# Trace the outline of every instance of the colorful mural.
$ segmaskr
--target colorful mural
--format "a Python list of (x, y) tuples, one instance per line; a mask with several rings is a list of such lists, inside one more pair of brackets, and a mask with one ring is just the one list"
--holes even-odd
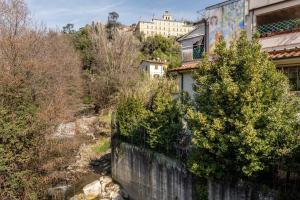
[(209, 54), (213, 54), (216, 44), (221, 40), (219, 39), (223, 36), (225, 40), (229, 43), (237, 38), (242, 30), (245, 28), (245, 8), (247, 5), (247, 0), (237, 0), (224, 4), (219, 4), (221, 6), (208, 8), (206, 11), (206, 16), (208, 20), (209, 26)]

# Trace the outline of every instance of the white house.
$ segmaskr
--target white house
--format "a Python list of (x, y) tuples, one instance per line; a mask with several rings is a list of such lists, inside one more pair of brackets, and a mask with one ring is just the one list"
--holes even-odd
[(165, 75), (166, 69), (167, 71), (167, 66), (166, 62), (165, 62), (158, 60), (142, 60), (141, 65), (140, 63), (140, 68), (143, 72), (147, 74), (152, 78), (157, 78), (164, 77)]

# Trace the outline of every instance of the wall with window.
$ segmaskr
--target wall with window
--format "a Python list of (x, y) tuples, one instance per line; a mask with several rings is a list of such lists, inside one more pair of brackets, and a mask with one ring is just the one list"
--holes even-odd
[(151, 64), (149, 68), (150, 68), (150, 75), (152, 78), (156, 78), (163, 77), (165, 73), (164, 66), (165, 65), (159, 64)]
[(148, 22), (139, 22), (137, 27), (137, 31), (140, 33), (144, 33), (146, 37), (151, 36), (157, 35), (170, 36), (181, 36), (193, 30), (194, 26), (193, 25), (189, 25), (183, 22), (179, 21), (172, 20), (152, 19), (152, 21)]
[(288, 78), (290, 83), (291, 89), (293, 91), (300, 91), (300, 63), (299, 65), (284, 67), (278, 67), (278, 69), (284, 73)]
[(164, 64), (151, 62), (147, 61), (143, 61), (140, 65), (140, 68), (143, 72), (147, 74), (152, 78), (156, 78), (163, 77), (165, 75), (166, 65)]
[(205, 38), (205, 24), (203, 24), (199, 26), (198, 27), (183, 38), (179, 40), (180, 44), (181, 44), (182, 58), (183, 62), (187, 62), (200, 59), (203, 57), (205, 50), (205, 43), (206, 39)]

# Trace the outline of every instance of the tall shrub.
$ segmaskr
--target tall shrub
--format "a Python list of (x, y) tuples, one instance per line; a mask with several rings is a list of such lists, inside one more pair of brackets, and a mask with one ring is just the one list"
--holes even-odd
[[(141, 89), (136, 87), (136, 92), (134, 92), (129, 96), (122, 98), (117, 108), (116, 117), (117, 126), (119, 135), (123, 136), (138, 145), (145, 145), (151, 149), (164, 153), (170, 153), (175, 151), (176, 144), (178, 144), (180, 134), (182, 130), (182, 123), (181, 119), (183, 115), (179, 102), (172, 97), (173, 84), (167, 81), (150, 80), (147, 85), (152, 89), (146, 88)], [(157, 84), (153, 84), (153, 82), (157, 82)], [(140, 90), (145, 90), (144, 92)], [(144, 94), (146, 90), (146, 94)]]
[(278, 71), (275, 66), (262, 51), (257, 39), (249, 41), (244, 32), (239, 40), (228, 48), (223, 40), (215, 51), (216, 56), (213, 63), (206, 57), (195, 74), (195, 109), (189, 111), (189, 124), (194, 134), (193, 142), (194, 148), (190, 161), (191, 170), (202, 176), (209, 177), (223, 177), (229, 174), (244, 177), (249, 177), (268, 169), (291, 154), (299, 143), (299, 135), (297, 115), (299, 111), (299, 100), (290, 93), (288, 81), (284, 74)]

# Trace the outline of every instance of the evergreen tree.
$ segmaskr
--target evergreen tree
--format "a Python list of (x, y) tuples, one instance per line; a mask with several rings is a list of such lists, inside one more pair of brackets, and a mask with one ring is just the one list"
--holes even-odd
[(299, 137), (297, 113), (299, 113), (299, 100), (290, 93), (288, 81), (284, 74), (278, 71), (275, 66), (261, 50), (261, 46), (255, 38), (250, 42), (244, 32), (239, 39), (227, 49), (225, 41), (221, 41), (215, 52), (215, 57), (212, 62), (206, 57), (195, 74), (195, 109), (188, 112), (189, 117), (188, 122), (194, 134), (193, 143), (194, 147), (189, 164), (193, 172), (205, 177), (214, 177), (221, 178), (228, 174), (240, 177), (248, 177), (255, 176), (259, 172), (266, 171), (292, 153), (299, 143)]

